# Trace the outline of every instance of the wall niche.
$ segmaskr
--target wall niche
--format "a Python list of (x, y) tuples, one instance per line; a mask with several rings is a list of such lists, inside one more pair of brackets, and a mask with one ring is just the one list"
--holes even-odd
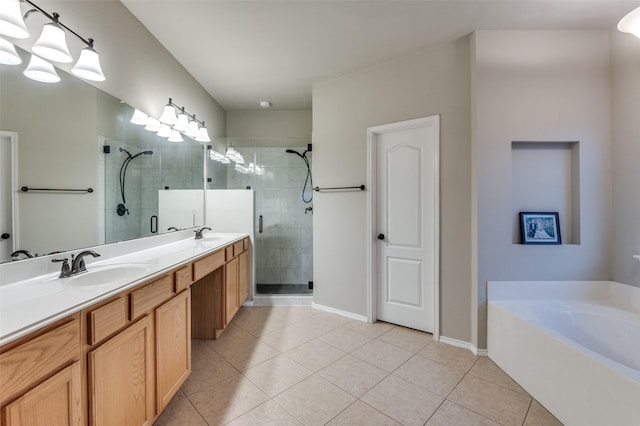
[(511, 146), (512, 190), (512, 215), (513, 221), (512, 244), (522, 244), (519, 216), (519, 212), (523, 211), (536, 212), (559, 212), (562, 243), (580, 245), (580, 182), (579, 141), (512, 141)]

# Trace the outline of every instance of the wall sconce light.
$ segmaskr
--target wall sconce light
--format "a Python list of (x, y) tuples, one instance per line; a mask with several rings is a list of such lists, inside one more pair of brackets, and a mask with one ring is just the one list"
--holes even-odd
[[(33, 13), (38, 11), (51, 21), (44, 24), (41, 35), (32, 46), (32, 59), (23, 75), (41, 82), (56, 82), (60, 80), (51, 64), (44, 59), (60, 63), (69, 63), (73, 61), (66, 42), (66, 32), (73, 34), (87, 46), (81, 50), (79, 58), (71, 70), (72, 73), (81, 78), (94, 81), (104, 81), (105, 77), (100, 65), (98, 53), (93, 48), (94, 41), (90, 38), (86, 39), (81, 36), (59, 21), (60, 15), (55, 12), (49, 14), (30, 0), (0, 0), (0, 34), (14, 38), (29, 38), (29, 32), (23, 20)], [(12, 44), (4, 39), (0, 44), (0, 63), (16, 65), (22, 62), (10, 63), (4, 60), (5, 56), (9, 55), (6, 43), (11, 44), (11, 50), (16, 51)], [(21, 1), (33, 7), (23, 15), (20, 6)], [(33, 59), (37, 54), (38, 60)], [(49, 64), (44, 66), (43, 62)], [(13, 62), (17, 62), (14, 57)]]
[(619, 22), (617, 27), (619, 31), (632, 34), (639, 38), (640, 38), (640, 7), (639, 7), (629, 13), (624, 17)]

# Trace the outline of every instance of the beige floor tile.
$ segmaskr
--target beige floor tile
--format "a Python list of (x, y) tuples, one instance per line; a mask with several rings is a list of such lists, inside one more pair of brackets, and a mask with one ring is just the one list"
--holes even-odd
[(297, 306), (270, 306), (263, 310), (263, 311), (270, 320), (281, 321), (289, 325), (293, 324), (302, 320), (313, 316), (318, 313), (317, 311), (312, 308)]
[[(252, 335), (247, 337), (240, 337), (226, 340), (213, 346), (214, 350), (235, 368), (242, 371), (276, 356), (280, 353), (273, 348), (263, 343)], [(214, 341), (207, 341), (207, 344), (211, 346)]]
[(305, 332), (304, 328), (298, 328), (294, 326), (288, 326), (276, 331), (267, 334), (260, 337), (260, 340), (278, 351), (283, 353), (313, 339), (315, 336)]
[(188, 395), (208, 387), (225, 380), (235, 375), (239, 374), (238, 370), (226, 361), (218, 354), (208, 346), (206, 342), (202, 340), (192, 340), (192, 371), (191, 373), (181, 388), (184, 393)]
[(352, 330), (347, 327), (341, 327), (319, 337), (320, 340), (333, 346), (345, 352), (349, 353), (363, 345), (372, 339), (372, 338)]
[(170, 403), (165, 409), (160, 417), (156, 421), (154, 425), (160, 426), (164, 425), (199, 426), (207, 426), (206, 422), (201, 417), (182, 392), (179, 390)]
[(461, 380), (464, 374), (452, 368), (429, 359), (416, 355), (396, 370), (393, 374), (424, 388), (443, 397), (447, 396)]
[(528, 396), (528, 393), (509, 376), (492, 361), (486, 357), (480, 357), (471, 369), (469, 373), (477, 377), (484, 379), (493, 383)]
[(349, 393), (354, 396), (359, 397), (369, 390), (387, 376), (387, 372), (351, 355), (347, 355), (319, 372), (318, 374)]
[(532, 398), (507, 389), (475, 376), (468, 374), (464, 378), (449, 396), (449, 400), (506, 426), (515, 425), (521, 425), (524, 420)]
[(240, 327), (254, 336), (259, 337), (264, 335), (278, 330), (283, 328), (288, 325), (285, 321), (281, 320), (271, 319), (263, 315), (261, 317), (257, 317), (243, 322), (239, 322), (237, 326)]
[(390, 375), (363, 396), (361, 400), (382, 412), (397, 421), (405, 425), (424, 425), (442, 402), (442, 398), (426, 390), (396, 376)]
[(308, 426), (323, 425), (332, 419), (356, 400), (350, 395), (321, 377), (315, 375), (308, 378), (282, 393), (276, 396), (274, 400), (286, 409), (304, 424)]
[(227, 425), (232, 426), (254, 426), (258, 425), (263, 426), (298, 426), (302, 424), (297, 420), (282, 407), (272, 400), (269, 401), (257, 407), (234, 420)]
[(269, 399), (267, 395), (247, 379), (240, 375), (231, 378), (216, 385), (187, 396), (195, 408), (209, 425), (214, 425), (223, 424), (232, 420), (260, 405)]
[(412, 353), (380, 341), (378, 340), (373, 340), (357, 349), (352, 352), (352, 354), (375, 366), (380, 368), (388, 372), (392, 372), (412, 357)]
[(378, 337), (378, 339), (410, 352), (415, 353), (427, 345), (432, 342), (432, 335), (431, 334), (399, 326), (397, 326)]
[(433, 342), (418, 352), (418, 354), (456, 369), (464, 373), (468, 372), (479, 357), (474, 356), (469, 350), (461, 348), (438, 342)]
[(316, 372), (338, 360), (346, 355), (345, 352), (318, 339), (314, 339), (286, 352), (285, 355), (287, 356), (311, 371)]
[(499, 424), (467, 409), (449, 401), (445, 401), (429, 420), (425, 426), (500, 426)]
[(279, 355), (258, 365), (245, 370), (243, 374), (263, 391), (272, 397), (306, 378), (313, 373), (284, 355)]
[(562, 423), (558, 420), (537, 401), (533, 400), (526, 417), (524, 424), (524, 426), (562, 426)]
[(352, 330), (370, 337), (373, 338), (377, 337), (387, 332), (396, 326), (388, 323), (382, 322), (376, 322), (372, 324), (360, 321), (353, 321), (345, 326)]
[(333, 426), (400, 426), (402, 425), (367, 404), (360, 401), (357, 401), (350, 406), (327, 424)]

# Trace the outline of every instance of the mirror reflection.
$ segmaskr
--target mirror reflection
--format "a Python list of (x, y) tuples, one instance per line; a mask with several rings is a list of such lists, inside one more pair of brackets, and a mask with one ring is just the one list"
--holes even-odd
[[(130, 122), (134, 109), (124, 103), (63, 71), (58, 71), (61, 81), (55, 84), (40, 83), (23, 77), (22, 66), (0, 65), (0, 234), (0, 261), (12, 261), (12, 252), (19, 259), (167, 232), (170, 227), (182, 228), (201, 225), (203, 221), (202, 195), (204, 171), (203, 153), (206, 147), (185, 137), (182, 143), (174, 143)], [(24, 63), (28, 63), (28, 53), (18, 49)], [(163, 219), (162, 205), (167, 206)]]

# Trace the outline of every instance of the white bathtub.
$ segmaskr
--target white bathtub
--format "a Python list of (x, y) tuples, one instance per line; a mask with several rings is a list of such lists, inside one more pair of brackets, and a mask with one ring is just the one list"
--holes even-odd
[(488, 287), (488, 356), (511, 376), (565, 425), (595, 425), (640, 426), (640, 288), (609, 282), (489, 282)]

